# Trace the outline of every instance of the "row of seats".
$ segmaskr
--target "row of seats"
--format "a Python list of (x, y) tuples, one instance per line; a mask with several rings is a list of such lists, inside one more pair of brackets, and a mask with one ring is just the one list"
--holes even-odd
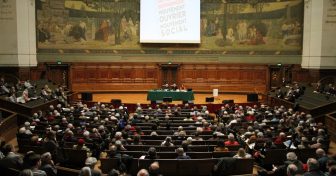
[[(212, 159), (214, 158), (200, 159), (181, 160), (173, 159), (158, 159), (154, 161), (160, 162), (160, 171), (162, 175), (187, 176), (193, 176), (196, 174), (200, 176), (208, 176), (212, 171), (214, 167), (218, 162), (219, 160), (223, 160), (223, 165), (226, 165), (223, 175), (236, 175), (251, 174), (253, 170), (254, 159), (237, 159), (229, 157), (230, 158)], [(135, 175), (141, 169), (146, 168), (146, 170), (153, 161), (153, 160), (147, 159), (133, 159), (130, 166), (129, 171), (130, 175)], [(114, 168), (118, 168), (118, 163), (119, 159), (113, 158), (109, 158), (107, 159), (100, 159), (101, 165), (101, 169), (103, 173), (107, 173)]]

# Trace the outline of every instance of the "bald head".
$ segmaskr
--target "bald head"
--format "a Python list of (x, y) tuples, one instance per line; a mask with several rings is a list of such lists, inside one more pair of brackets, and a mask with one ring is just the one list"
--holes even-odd
[(308, 171), (319, 170), (319, 165), (318, 161), (314, 158), (309, 158), (307, 161)]
[(142, 169), (138, 171), (137, 176), (149, 176), (149, 174), (147, 170), (146, 169)]
[(289, 152), (288, 154), (287, 152), (286, 158), (287, 156), (287, 160), (292, 161), (297, 160), (297, 155), (293, 152)]
[(295, 176), (298, 170), (298, 167), (294, 164), (289, 164), (287, 168), (287, 175), (290, 176)]
[(316, 155), (319, 157), (325, 156), (326, 155), (325, 151), (321, 148), (318, 148), (316, 151)]

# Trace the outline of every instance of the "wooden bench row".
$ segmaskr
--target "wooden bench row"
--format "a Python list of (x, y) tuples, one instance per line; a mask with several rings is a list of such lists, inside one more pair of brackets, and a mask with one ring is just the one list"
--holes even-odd
[[(176, 151), (174, 150), (181, 146), (174, 146), (170, 147), (162, 146), (144, 145), (124, 145), (125, 148), (129, 151), (143, 151), (147, 152), (150, 147), (155, 147), (156, 149), (156, 151), (165, 152), (174, 151)], [(188, 147), (189, 150), (195, 152), (210, 152), (214, 151), (214, 147), (217, 145), (193, 145)], [(232, 151), (237, 151), (239, 148), (239, 146), (233, 146), (229, 148)]]
[[(214, 166), (218, 163), (219, 159), (192, 159), (188, 160), (166, 159), (158, 159), (154, 161), (158, 161), (160, 166), (160, 170), (161, 174), (165, 175), (184, 176), (206, 176), (211, 175)], [(230, 166), (225, 168), (224, 175), (233, 175), (252, 174), (253, 168), (254, 159), (241, 159), (227, 158), (223, 158), (223, 163)], [(141, 169), (147, 169), (154, 160), (144, 159), (133, 159), (130, 166), (129, 170), (130, 174), (135, 175)], [(107, 159), (100, 159), (101, 163), (101, 169), (103, 173), (108, 173), (110, 170), (119, 168), (118, 163), (119, 159), (113, 158), (109, 158)]]
[[(237, 154), (237, 151), (228, 151), (226, 152), (187, 152), (185, 153), (193, 159), (199, 159), (212, 158), (231, 157), (232, 157)], [(159, 159), (174, 159), (178, 156), (177, 155), (175, 152), (171, 151), (172, 152), (157, 152), (157, 155)], [(135, 158), (139, 158), (142, 156), (146, 156), (147, 154), (147, 152), (141, 151), (122, 151), (119, 153), (124, 154), (131, 156)]]

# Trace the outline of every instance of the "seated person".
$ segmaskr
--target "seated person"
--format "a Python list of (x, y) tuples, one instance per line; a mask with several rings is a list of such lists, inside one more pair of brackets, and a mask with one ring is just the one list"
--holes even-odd
[(225, 148), (225, 144), (223, 140), (218, 140), (217, 145), (218, 146), (214, 147), (214, 151), (219, 152), (226, 152), (230, 150), (226, 147)]
[(173, 83), (171, 86), (172, 91), (173, 90), (177, 90), (178, 87), (176, 83)]
[(50, 96), (44, 88), (42, 88), (41, 93), (41, 97), (44, 99), (48, 99), (46, 100), (51, 99), (51, 94)]
[(182, 83), (179, 89), (183, 91), (186, 91), (187, 89)]
[(166, 83), (162, 85), (162, 89), (169, 89), (169, 85), (170, 84)]
[(8, 102), (9, 101), (13, 103), (17, 103), (17, 100), (16, 93), (14, 92), (12, 93), (11, 94), (8, 98)]
[(26, 89), (22, 92), (22, 96), (17, 98), (17, 102), (21, 103), (25, 103), (31, 100), (29, 96), (29, 94), (28, 89)]
[(327, 85), (325, 92), (327, 93), (325, 94), (334, 95), (335, 93), (335, 86), (334, 88), (333, 84), (328, 84), (328, 87)]
[(47, 152), (41, 155), (41, 170), (45, 171), (48, 176), (56, 176), (57, 174), (57, 169), (54, 164), (54, 160), (53, 162), (52, 157), (50, 153), (51, 152)]
[(30, 88), (34, 86), (30, 83), (30, 80), (26, 80), (24, 83), (24, 87), (26, 88)]
[(38, 154), (33, 153), (31, 154), (27, 157), (27, 158), (29, 166), (29, 169), (31, 169), (33, 173), (33, 175), (40, 176), (47, 176), (47, 173), (45, 171), (41, 170), (40, 171), (41, 163), (41, 156)]
[(236, 146), (240, 144), (235, 140), (235, 139), (234, 135), (231, 133), (228, 135), (228, 141), (225, 141), (225, 145), (228, 146)]
[(158, 159), (159, 158), (156, 151), (155, 147), (150, 147), (147, 153), (144, 157), (144, 159)]
[(273, 170), (268, 172), (269, 174), (280, 175), (285, 175), (287, 167), (291, 164), (295, 165), (297, 169), (296, 170), (296, 174), (303, 174), (304, 172), (304, 168), (303, 164), (299, 159), (298, 161), (297, 156), (294, 152), (290, 152), (286, 154), (286, 156), (287, 160), (285, 161), (283, 165), (278, 166), (278, 167), (273, 169)]
[(150, 176), (162, 176), (162, 174), (160, 174), (160, 167), (158, 162), (153, 162), (149, 167), (148, 171)]
[(85, 162), (85, 164), (86, 166), (82, 168), (79, 174), (80, 176), (89, 175), (96, 176), (100, 176), (102, 175), (100, 171), (95, 169), (95, 166), (97, 162), (97, 159), (93, 157), (88, 157)]
[(285, 93), (280, 89), (282, 88), (277, 88), (276, 93), (276, 97), (281, 98), (281, 99), (284, 98)]
[(86, 150), (87, 152), (87, 156), (91, 156), (91, 154), (90, 149), (86, 146), (85, 145), (85, 140), (83, 139), (79, 139), (77, 143), (78, 144), (73, 145), (73, 149), (78, 150)]
[(164, 140), (161, 144), (161, 146), (172, 147), (175, 145), (172, 143), (172, 138), (169, 136), (167, 136), (165, 140), (165, 142)]
[(10, 92), (10, 91), (7, 87), (7, 83), (5, 82), (4, 77), (1, 77), (0, 80), (0, 94), (9, 94)]
[(190, 156), (186, 155), (186, 153), (185, 153), (183, 148), (181, 147), (180, 147), (176, 149), (177, 157), (176, 159), (191, 159)]
[(13, 145), (11, 144), (5, 144), (2, 149), (2, 152), (5, 157), (4, 158), (0, 160), (0, 167), (8, 168), (21, 169), (23, 164), (23, 160), (22, 156), (16, 153), (15, 154), (15, 149)]
[(200, 136), (201, 132), (196, 132), (194, 136), (193, 141), (203, 141), (203, 138)]
[(325, 86), (320, 82), (318, 82), (316, 87), (314, 93), (323, 93), (325, 89)]
[(246, 152), (244, 148), (240, 148), (237, 153), (237, 154), (232, 157), (235, 158), (252, 158), (251, 154), (247, 153)]

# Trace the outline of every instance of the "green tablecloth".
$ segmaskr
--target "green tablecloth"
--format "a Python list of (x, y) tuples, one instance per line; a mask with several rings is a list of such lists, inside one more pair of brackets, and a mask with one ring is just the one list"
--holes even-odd
[(194, 100), (194, 95), (193, 91), (181, 92), (176, 91), (172, 91), (150, 90), (152, 91), (148, 91), (147, 97), (147, 101), (148, 100), (152, 101), (163, 100), (164, 97), (172, 97), (172, 100), (175, 101), (181, 100), (185, 101)]

